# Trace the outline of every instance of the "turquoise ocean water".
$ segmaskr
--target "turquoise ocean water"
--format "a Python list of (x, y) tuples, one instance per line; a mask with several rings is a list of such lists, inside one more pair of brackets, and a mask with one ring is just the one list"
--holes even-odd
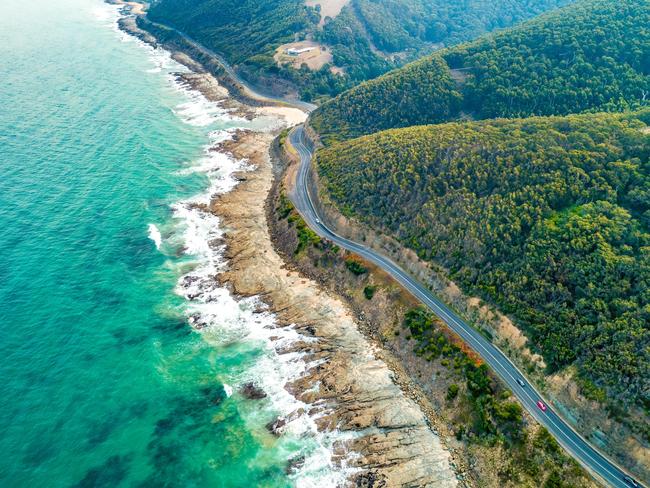
[[(0, 485), (17, 487), (118, 486), (332, 486), (341, 475), (329, 467), (329, 447), (334, 440), (315, 432), (312, 420), (302, 415), (279, 440), (266, 431), (265, 424), (300, 407), (282, 385), (305, 366), (298, 355), (277, 355), (268, 338), (275, 334), (290, 342), (296, 334), (290, 330), (272, 331), (273, 315), (254, 313), (255, 299), (236, 301), (211, 278), (224, 263), (208, 242), (219, 237), (218, 220), (192, 208), (192, 201), (206, 201), (210, 191), (225, 191), (235, 183), (227, 175), (242, 164), (206, 150), (208, 144), (226, 136), (225, 129), (241, 126), (263, 127), (268, 121), (235, 121), (199, 95), (181, 87), (169, 73), (182, 69), (164, 54), (125, 36), (114, 28), (118, 10), (94, 0), (28, 0), (24, 2), (0, 2), (0, 433)], [(261, 385), (270, 396), (260, 401), (245, 400), (237, 391), (249, 380)], [(301, 459), (302, 469), (287, 472), (287, 461)], [(188, 317), (203, 328), (189, 326)]]

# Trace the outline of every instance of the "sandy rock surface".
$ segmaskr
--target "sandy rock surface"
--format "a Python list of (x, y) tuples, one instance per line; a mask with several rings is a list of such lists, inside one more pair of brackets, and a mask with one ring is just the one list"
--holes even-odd
[(221, 220), (225, 231), (229, 269), (219, 278), (231, 286), (234, 292), (243, 296), (258, 295), (277, 313), (279, 323), (288, 326), (293, 325), (306, 336), (318, 339), (294, 346), (320, 360), (305, 376), (287, 387), (299, 399), (313, 406), (311, 414), (317, 416), (320, 429), (337, 429), (359, 432), (347, 447), (356, 453), (347, 462), (362, 469), (356, 476), (357, 486), (457, 486), (456, 476), (450, 466), (450, 457), (437, 435), (432, 432), (417, 404), (407, 397), (394, 382), (390, 370), (385, 363), (377, 358), (372, 346), (359, 332), (350, 312), (339, 298), (330, 296), (315, 283), (286, 268), (282, 258), (275, 252), (270, 239), (265, 216), (265, 200), (273, 182), (269, 148), (274, 136), (268, 133), (240, 132), (221, 148), (239, 159), (247, 159), (256, 169), (241, 175), (245, 179), (231, 192), (212, 201), (211, 209)]
[[(177, 74), (188, 86), (199, 91), (210, 100), (217, 102), (233, 116), (251, 120), (257, 117), (275, 118), (274, 129), (266, 132), (240, 131), (230, 140), (212, 149), (227, 152), (237, 159), (245, 159), (253, 169), (237, 176), (240, 182), (234, 190), (212, 200), (210, 208), (219, 218), (224, 229), (228, 267), (218, 278), (240, 296), (258, 296), (276, 314), (279, 327), (295, 327), (305, 338), (279, 353), (303, 352), (312, 366), (301, 378), (286, 386), (287, 390), (310, 407), (309, 412), (323, 431), (337, 429), (351, 433), (351, 440), (335, 449), (335, 462), (354, 468), (348, 485), (362, 487), (454, 487), (459, 485), (451, 464), (451, 455), (431, 429), (422, 411), (397, 385), (389, 366), (379, 358), (380, 354), (360, 332), (351, 312), (339, 298), (329, 295), (315, 282), (285, 267), (285, 263), (273, 248), (266, 220), (265, 203), (273, 182), (270, 146), (280, 128), (297, 124), (305, 120), (306, 114), (298, 109), (280, 106), (250, 107), (233, 100), (215, 78), (185, 54), (174, 52), (173, 58), (193, 71)], [(132, 16), (120, 20), (120, 28), (155, 46), (155, 38), (137, 27)], [(267, 426), (275, 435), (282, 435), (284, 425), (292, 419), (279, 419)], [(248, 384), (244, 393), (252, 398), (262, 398), (263, 392)]]

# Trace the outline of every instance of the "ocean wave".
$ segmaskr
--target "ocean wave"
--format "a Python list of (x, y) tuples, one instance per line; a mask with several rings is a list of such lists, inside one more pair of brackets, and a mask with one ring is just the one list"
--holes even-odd
[(189, 72), (188, 68), (174, 60), (170, 52), (160, 47), (148, 44), (140, 39), (125, 32), (119, 26), (119, 20), (123, 17), (124, 6), (105, 3), (100, 6), (96, 7), (93, 12), (97, 20), (111, 28), (117, 35), (122, 42), (133, 42), (148, 53), (150, 61), (154, 67), (144, 70), (145, 72), (158, 74), (163, 72), (172, 82), (178, 73)]
[[(224, 246), (218, 244), (222, 236), (218, 217), (189, 201), (175, 205), (175, 217), (184, 222), (184, 235), (187, 253), (196, 259), (194, 269), (182, 276), (178, 283), (177, 292), (188, 300), (187, 315), (192, 326), (201, 333), (206, 341), (218, 347), (246, 343), (260, 352), (254, 363), (244, 371), (227, 378), (232, 392), (251, 382), (260, 387), (267, 395), (265, 408), (251, 414), (247, 420), (252, 430), (265, 428), (269, 413), (283, 420), (282, 435), (278, 440), (277, 448), (288, 460), (296, 456), (295, 441), (301, 442), (301, 467), (289, 476), (297, 486), (308, 488), (338, 486), (344, 482), (350, 471), (333, 465), (332, 458), (333, 449), (355, 437), (354, 433), (342, 433), (338, 431), (319, 432), (316, 422), (318, 415), (310, 416), (308, 412), (312, 406), (298, 400), (286, 390), (285, 386), (303, 376), (310, 369), (318, 365), (318, 361), (308, 361), (303, 352), (288, 352), (295, 343), (315, 340), (301, 334), (293, 327), (280, 327), (275, 317), (256, 296), (238, 300), (226, 289), (221, 286), (215, 278), (228, 264), (223, 255)], [(205, 201), (206, 195), (197, 197), (195, 201)]]
[(148, 227), (148, 236), (154, 243), (156, 247), (159, 251), (162, 243), (162, 237), (160, 232), (158, 228), (155, 224), (149, 224)]
[[(298, 400), (286, 390), (286, 385), (306, 374), (310, 368), (317, 366), (318, 361), (309, 361), (303, 352), (290, 352), (294, 343), (314, 341), (291, 326), (282, 327), (258, 297), (240, 298), (234, 296), (218, 282), (217, 277), (229, 265), (224, 256), (223, 231), (218, 217), (209, 211), (209, 204), (215, 196), (229, 192), (239, 184), (235, 174), (252, 169), (247, 161), (235, 159), (215, 149), (215, 145), (228, 140), (236, 128), (224, 129), (239, 124), (245, 127), (245, 121), (230, 116), (220, 104), (209, 101), (200, 93), (182, 82), (175, 73), (187, 70), (162, 49), (152, 47), (135, 38), (131, 38), (149, 52), (154, 68), (182, 93), (186, 100), (172, 110), (184, 123), (208, 129), (209, 142), (200, 158), (177, 173), (181, 176), (197, 173), (204, 174), (209, 181), (208, 188), (200, 194), (171, 205), (176, 234), (165, 238), (170, 244), (181, 243), (183, 257), (179, 263), (180, 275), (175, 292), (186, 299), (185, 313), (189, 323), (207, 342), (218, 348), (234, 344), (256, 352), (254, 364), (242, 371), (224, 371), (220, 377), (227, 395), (238, 401), (245, 401), (234, 393), (250, 382), (259, 386), (267, 395), (257, 409), (243, 409), (245, 420), (251, 430), (265, 430), (269, 417), (284, 419), (282, 433), (272, 448), (286, 462), (299, 458), (287, 476), (296, 487), (308, 488), (341, 486), (354, 469), (333, 464), (333, 453), (357, 434), (334, 431), (319, 432), (316, 422), (318, 415), (309, 416), (309, 410), (314, 407)], [(159, 249), (163, 241), (157, 226), (149, 224), (149, 236)]]
[(186, 123), (192, 125), (202, 127), (210, 126), (219, 120), (220, 116), (224, 115), (226, 111), (215, 103), (209, 101), (201, 95), (193, 95), (190, 100), (179, 105), (172, 111)]
[(104, 3), (92, 9), (93, 14), (97, 20), (101, 22), (111, 26), (119, 21), (120, 15), (120, 6), (114, 5)]

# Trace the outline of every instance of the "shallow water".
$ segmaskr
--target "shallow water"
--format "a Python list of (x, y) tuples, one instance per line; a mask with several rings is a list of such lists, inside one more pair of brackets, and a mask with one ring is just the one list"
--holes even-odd
[[(212, 193), (231, 189), (236, 183), (228, 174), (246, 165), (205, 149), (210, 143), (227, 138), (232, 127), (264, 127), (268, 120), (248, 122), (231, 118), (218, 106), (179, 85), (172, 73), (183, 69), (161, 51), (156, 51), (115, 30), (117, 9), (93, 0), (0, 2), (0, 256), (0, 453), (0, 484), (4, 486), (332, 486), (342, 476), (329, 465), (329, 449), (336, 436), (317, 434), (312, 420), (304, 416), (289, 425), (287, 434), (277, 439), (266, 430), (266, 423), (301, 406), (283, 388), (284, 383), (307, 367), (299, 355), (277, 355), (268, 338), (279, 335), (284, 343), (298, 337), (292, 329), (273, 330), (274, 316), (256, 311), (256, 299), (236, 300), (212, 279), (224, 264), (220, 251), (207, 244), (221, 235), (218, 219), (191, 207), (193, 202), (206, 202)], [(237, 390), (249, 380), (261, 385), (270, 396), (260, 401), (244, 400)], [(305, 455), (304, 468), (287, 474), (287, 461)]]

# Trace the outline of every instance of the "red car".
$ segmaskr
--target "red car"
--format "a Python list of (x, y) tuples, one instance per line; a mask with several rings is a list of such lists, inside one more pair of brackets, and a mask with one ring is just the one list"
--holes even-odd
[(537, 405), (540, 410), (545, 411), (547, 410), (547, 406), (541, 401), (537, 401)]

